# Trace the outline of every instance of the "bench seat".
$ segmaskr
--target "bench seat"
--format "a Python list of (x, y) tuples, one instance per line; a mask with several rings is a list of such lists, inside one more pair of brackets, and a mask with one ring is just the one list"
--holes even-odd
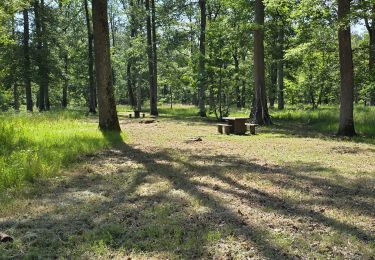
[(226, 124), (217, 124), (218, 128), (218, 132), (221, 134), (225, 133), (225, 134), (229, 135), (231, 131), (231, 127), (233, 126)]
[(249, 127), (250, 133), (253, 135), (257, 134), (256, 133), (256, 128), (258, 125), (259, 124), (248, 123), (244, 124), (248, 127)]

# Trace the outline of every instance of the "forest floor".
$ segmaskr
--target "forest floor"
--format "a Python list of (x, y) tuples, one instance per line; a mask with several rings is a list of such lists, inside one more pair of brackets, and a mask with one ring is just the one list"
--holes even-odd
[[(40, 180), (0, 211), (0, 230), (13, 236), (14, 243), (0, 244), (0, 258), (53, 258), (57, 257), (76, 258), (180, 259), (214, 258), (219, 259), (314, 259), (375, 259), (375, 145), (370, 143), (349, 141), (308, 131), (302, 124), (286, 125), (277, 124), (267, 128), (260, 128), (257, 135), (233, 136), (219, 135), (213, 122), (171, 116), (159, 118), (154, 124), (143, 124), (137, 119), (128, 119), (123, 112), (120, 117), (123, 130), (126, 134), (125, 142), (116, 143), (113, 148), (82, 156), (79, 163), (52, 179)], [(187, 141), (192, 137), (201, 137), (202, 141)]]

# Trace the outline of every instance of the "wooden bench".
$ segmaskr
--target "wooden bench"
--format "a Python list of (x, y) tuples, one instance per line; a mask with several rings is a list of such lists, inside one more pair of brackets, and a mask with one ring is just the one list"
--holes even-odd
[(253, 136), (254, 135), (256, 134), (256, 126), (258, 126), (258, 124), (248, 123), (244, 124), (248, 127), (249, 127), (250, 132)]
[[(134, 117), (136, 118), (140, 118), (140, 113), (141, 115), (140, 111), (134, 111)], [(129, 118), (132, 118), (133, 116), (133, 115), (131, 112), (129, 115)], [(145, 118), (145, 113), (142, 113), (142, 117)]]
[(228, 135), (229, 135), (231, 131), (231, 127), (233, 126), (226, 124), (217, 124), (218, 128), (218, 132), (221, 134), (223, 134), (223, 132)]

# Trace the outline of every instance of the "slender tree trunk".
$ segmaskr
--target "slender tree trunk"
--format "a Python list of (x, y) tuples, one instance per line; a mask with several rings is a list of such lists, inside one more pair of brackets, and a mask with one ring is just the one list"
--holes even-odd
[(235, 92), (236, 104), (237, 108), (241, 108), (241, 103), (240, 86), (240, 80), (239, 73), (240, 75), (239, 62), (238, 53), (238, 49), (236, 48), (233, 55), (235, 70), (234, 69), (235, 75)]
[(23, 22), (24, 20), (23, 27), (23, 49), (24, 61), (23, 59), (24, 67), (23, 74), (25, 91), (26, 95), (26, 105), (27, 111), (33, 112), (33, 107), (32, 94), (31, 87), (30, 66), (30, 58), (29, 41), (30, 37), (29, 28), (29, 11), (25, 8), (23, 11)]
[(107, 1), (99, 0), (93, 0), (92, 3), (93, 23), (94, 43), (96, 78), (98, 93), (99, 117), (99, 128), (104, 131), (114, 131), (121, 132), (117, 114), (113, 88), (111, 64), (110, 53), (110, 44), (109, 37)]
[(154, 61), (153, 44), (152, 27), (150, 9), (150, 0), (146, 0), (145, 3), (147, 15), (146, 14), (146, 19), (147, 41), (148, 62), (149, 72), (149, 79), (150, 107), (150, 111), (151, 115), (157, 115), (157, 101), (155, 96), (154, 95), (156, 87), (154, 78), (155, 74), (154, 69)]
[(284, 32), (283, 28), (280, 28), (278, 34), (279, 50), (279, 57), (277, 65), (277, 75), (278, 95), (278, 108), (279, 110), (283, 110), (285, 106), (284, 97)]
[(93, 36), (91, 26), (90, 15), (88, 5), (88, 0), (84, 0), (85, 12), (87, 31), (87, 35), (88, 43), (87, 41), (88, 49), (88, 63), (89, 85), (89, 112), (92, 113), (96, 113), (96, 87), (94, 83), (94, 67), (93, 46)]
[(49, 89), (49, 64), (48, 66), (49, 60), (49, 48), (47, 38), (46, 14), (46, 13), (44, 1), (45, 0), (41, 0), (40, 8), (41, 12), (40, 19), (41, 17), (40, 23), (41, 27), (42, 43), (42, 68), (41, 72), (42, 80), (44, 95), (44, 100), (45, 110), (50, 110)]
[(206, 70), (205, 66), (206, 54), (206, 0), (199, 0), (200, 12), (200, 44), (199, 48), (200, 52), (199, 60), (198, 77), (198, 87), (199, 111), (199, 115), (202, 117), (206, 117), (205, 101), (206, 97), (205, 97), (206, 75)]
[(38, 81), (39, 89), (38, 91), (37, 106), (40, 112), (45, 110), (44, 95), (44, 88), (43, 90), (44, 84), (43, 85), (42, 82), (43, 73), (42, 72), (43, 68), (43, 63), (42, 56), (43, 58), (42, 49), (42, 42), (41, 23), (40, 10), (39, 1), (37, 0), (34, 3), (35, 24), (36, 38), (36, 49), (37, 47), (36, 56), (36, 64), (38, 68)]
[(270, 67), (270, 81), (271, 85), (269, 89), (269, 97), (270, 107), (273, 108), (274, 108), (276, 96), (277, 88), (277, 67), (278, 61), (275, 61), (273, 58), (273, 60)]
[(349, 19), (350, 11), (350, 0), (338, 0), (338, 18), (340, 22), (340, 27), (338, 32), (339, 46), (340, 67), (341, 81), (341, 95), (340, 118), (339, 129), (338, 134), (345, 136), (353, 136), (356, 134), (355, 132), (353, 114), (353, 108), (354, 96), (353, 98), (354, 82), (352, 52), (351, 40), (350, 23)]
[(254, 32), (254, 81), (255, 97), (253, 106), (254, 110), (253, 119), (255, 123), (262, 125), (271, 124), (271, 120), (268, 112), (267, 103), (266, 93), (265, 88), (265, 73), (264, 50), (264, 27), (263, 29), (265, 15), (264, 10), (264, 5), (262, 0), (255, 0), (255, 22), (257, 27)]
[[(19, 111), (20, 105), (19, 101), (18, 84), (16, 78), (13, 78), (13, 101), (14, 99), (13, 107), (15, 111)], [(15, 40), (16, 40), (15, 31), (15, 19), (13, 15), (12, 18), (12, 39)], [(14, 49), (14, 53), (16, 51), (15, 47)], [(14, 69), (16, 68), (11, 68)]]
[[(116, 40), (115, 42), (116, 34), (115, 36), (116, 31), (115, 24), (115, 14), (113, 10), (113, 3), (111, 3), (110, 9), (110, 13), (109, 17), (110, 21), (111, 37), (112, 39), (112, 46), (114, 49), (115, 52), (116, 50), (115, 51), (116, 44)], [(116, 83), (116, 74), (114, 69), (112, 66), (112, 71), (113, 85), (117, 84)]]
[(62, 106), (63, 108), (67, 108), (68, 102), (68, 83), (69, 85), (68, 76), (68, 55), (66, 52), (64, 55), (64, 81), (62, 97)]
[[(136, 81), (134, 75), (132, 75), (133, 60), (133, 56), (128, 58), (127, 69), (127, 88), (129, 100), (130, 105), (135, 109), (137, 105), (137, 103), (135, 99), (134, 90), (134, 82)], [(129, 23), (131, 28), (130, 31), (131, 35), (130, 35), (132, 39), (136, 36), (135, 13), (134, 15), (134, 4), (133, 0), (130, 0), (129, 4), (130, 6), (130, 16)]]
[(157, 44), (156, 23), (156, 17), (155, 0), (151, 0), (151, 10), (152, 38), (152, 55), (153, 75), (153, 87), (151, 90), (150, 104), (151, 110), (151, 114), (156, 116), (158, 115), (157, 102), (157, 95), (158, 81), (158, 77), (157, 48)]

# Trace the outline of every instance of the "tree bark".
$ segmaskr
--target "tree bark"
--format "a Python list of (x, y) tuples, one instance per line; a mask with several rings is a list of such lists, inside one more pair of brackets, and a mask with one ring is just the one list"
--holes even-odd
[(253, 108), (254, 112), (252, 115), (253, 117), (253, 121), (258, 124), (263, 125), (271, 124), (271, 120), (268, 112), (267, 103), (266, 93), (265, 88), (265, 73), (264, 50), (264, 18), (265, 14), (264, 9), (264, 5), (262, 0), (255, 0), (255, 22), (257, 27), (254, 31), (254, 84), (255, 96)]
[[(369, 37), (369, 76), (372, 83), (374, 83), (375, 81), (375, 4), (372, 4), (371, 11), (371, 23), (367, 17), (365, 17), (365, 24), (368, 31)], [(375, 105), (375, 91), (373, 88), (370, 94), (370, 105)]]
[(68, 76), (68, 55), (66, 52), (64, 55), (64, 81), (62, 97), (62, 106), (63, 108), (67, 108), (68, 102), (68, 83), (69, 85)]
[(114, 131), (119, 132), (121, 131), (118, 119), (114, 95), (112, 76), (110, 53), (110, 46), (109, 35), (107, 1), (99, 0), (93, 0), (92, 3), (93, 23), (94, 43), (96, 79), (98, 94), (99, 116), (99, 128), (103, 131)]
[(199, 48), (200, 52), (199, 60), (198, 77), (198, 87), (199, 111), (199, 115), (202, 117), (206, 117), (205, 101), (206, 97), (205, 96), (206, 74), (205, 62), (206, 58), (206, 4), (206, 0), (199, 0), (200, 12), (200, 44)]
[(29, 12), (26, 8), (23, 11), (23, 31), (23, 49), (24, 61), (23, 59), (24, 67), (23, 76), (24, 80), (24, 84), (26, 96), (26, 105), (27, 111), (33, 112), (33, 107), (32, 94), (31, 87), (30, 66), (30, 58), (29, 41), (30, 37), (29, 28)]
[(240, 86), (240, 80), (239, 76), (240, 72), (239, 66), (238, 49), (236, 48), (233, 55), (235, 70), (234, 69), (235, 75), (235, 92), (236, 104), (237, 108), (241, 108), (241, 103)]
[(156, 24), (156, 17), (155, 0), (151, 0), (151, 13), (152, 33), (152, 55), (153, 75), (153, 87), (151, 90), (150, 104), (151, 110), (151, 115), (155, 115), (156, 116), (158, 115), (157, 102), (157, 98), (158, 78), (157, 49), (157, 45)]
[(338, 135), (349, 136), (353, 136), (356, 134), (355, 132), (353, 116), (353, 107), (354, 99), (353, 95), (354, 87), (354, 78), (353, 65), (352, 54), (351, 37), (349, 16), (350, 14), (350, 0), (338, 0), (338, 17), (340, 25), (338, 33), (339, 45), (340, 70), (341, 80), (341, 95), (340, 118), (339, 126)]
[(85, 12), (86, 20), (88, 43), (87, 41), (88, 49), (88, 63), (89, 85), (89, 112), (92, 113), (96, 113), (96, 88), (94, 82), (94, 67), (93, 46), (93, 36), (92, 32), (91, 27), (90, 15), (88, 7), (88, 0), (84, 0)]
[(279, 49), (278, 47), (279, 55), (279, 57), (277, 65), (277, 75), (278, 95), (278, 108), (279, 110), (283, 110), (285, 106), (284, 97), (284, 32), (283, 28), (280, 28), (278, 34)]
[(41, 14), (40, 15), (41, 20), (40, 20), (42, 40), (42, 67), (41, 72), (43, 89), (44, 93), (44, 100), (45, 110), (50, 110), (49, 89), (49, 67), (48, 63), (49, 53), (49, 48), (47, 38), (46, 14), (46, 13), (44, 1), (45, 0), (41, 0), (40, 7)]
[(149, 72), (149, 82), (150, 104), (150, 111), (151, 115), (157, 115), (157, 101), (155, 98), (154, 93), (155, 93), (154, 89), (156, 89), (154, 77), (155, 73), (154, 72), (154, 61), (153, 46), (152, 27), (150, 9), (150, 0), (145, 0), (146, 14), (147, 12), (146, 19), (147, 41), (148, 64)]
[[(135, 109), (137, 105), (135, 98), (134, 91), (135, 81), (135, 77), (132, 75), (133, 59), (131, 56), (129, 59), (128, 57), (127, 70), (127, 86), (129, 101), (130, 105)], [(131, 38), (135, 38), (136, 34), (135, 15), (134, 14), (134, 4), (133, 0), (129, 0), (130, 10), (130, 15), (129, 22), (131, 29), (130, 28)]]
[(42, 51), (43, 51), (42, 37), (41, 24), (41, 20), (40, 5), (38, 0), (34, 2), (35, 26), (36, 36), (36, 49), (37, 47), (36, 56), (36, 64), (38, 68), (38, 81), (39, 89), (38, 93), (37, 106), (40, 112), (46, 110), (44, 94), (45, 94), (43, 80), (43, 76), (44, 76), (42, 71), (43, 69), (43, 55)]

